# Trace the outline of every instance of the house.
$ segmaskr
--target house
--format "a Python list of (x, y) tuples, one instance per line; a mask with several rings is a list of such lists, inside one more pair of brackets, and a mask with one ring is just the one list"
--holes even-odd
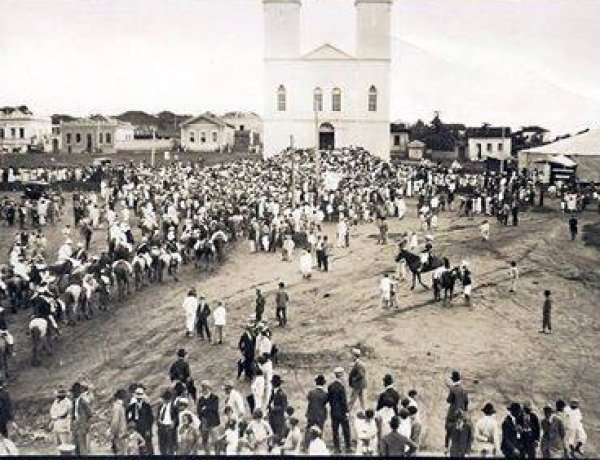
[(537, 144), (546, 143), (551, 141), (550, 136), (551, 135), (550, 131), (544, 128), (537, 126), (525, 126), (518, 131), (513, 134), (520, 135), (527, 143), (532, 144)]
[(409, 138), (410, 130), (407, 124), (398, 121), (390, 124), (390, 149), (391, 155), (404, 156), (408, 155), (408, 148), (407, 146), (410, 140)]
[(184, 150), (200, 152), (218, 152), (231, 151), (233, 147), (234, 143), (235, 126), (224, 121), (219, 117), (207, 112), (201, 115), (189, 119), (181, 124), (181, 145)]
[(41, 151), (51, 151), (52, 147), (51, 132), (52, 134), (52, 127), (51, 118), (36, 116), (25, 106), (19, 106), (17, 107), (4, 107), (0, 108), (0, 152), (6, 152), (25, 153), (32, 150)]
[(264, 155), (268, 157), (280, 153), (289, 146), (291, 137), (296, 148), (318, 148), (326, 150), (349, 146), (362, 147), (377, 156), (386, 159), (390, 157), (390, 115), (391, 11), (392, 0), (355, 0), (357, 47), (353, 54), (326, 43), (305, 54), (300, 49), (301, 0), (263, 0), (264, 22), (264, 96), (265, 100), (264, 137)]
[(424, 142), (417, 140), (413, 140), (407, 144), (408, 158), (415, 160), (421, 160), (424, 156), (426, 146)]
[(245, 152), (254, 151), (258, 151), (261, 145), (263, 136), (263, 125), (262, 120), (255, 112), (229, 112), (220, 117), (224, 122), (234, 126), (235, 130), (233, 150)]
[(61, 153), (104, 153), (109, 154), (116, 153), (119, 149), (119, 144), (133, 140), (134, 136), (134, 127), (129, 123), (122, 122), (113, 118), (109, 118), (99, 115), (95, 115), (87, 118), (81, 118), (70, 121), (63, 121), (60, 126), (61, 148)]
[(485, 160), (488, 156), (499, 157), (510, 156), (512, 146), (511, 131), (509, 127), (493, 127), (486, 124), (481, 127), (475, 128), (467, 128), (466, 132), (467, 144), (466, 159), (472, 161), (480, 161)]

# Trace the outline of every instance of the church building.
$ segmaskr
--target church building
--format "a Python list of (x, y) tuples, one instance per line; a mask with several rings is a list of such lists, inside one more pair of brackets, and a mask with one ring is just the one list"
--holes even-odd
[(322, 150), (354, 146), (361, 147), (382, 158), (390, 158), (390, 79), (391, 45), (390, 29), (392, 0), (355, 0), (357, 44), (356, 52), (352, 55), (327, 43), (303, 55), (300, 51), (300, 28), (301, 0), (263, 0), (265, 45), (264, 57), (265, 79), (264, 154), (268, 157), (279, 153), (288, 147), (292, 135), (295, 148), (314, 148), (316, 142)]

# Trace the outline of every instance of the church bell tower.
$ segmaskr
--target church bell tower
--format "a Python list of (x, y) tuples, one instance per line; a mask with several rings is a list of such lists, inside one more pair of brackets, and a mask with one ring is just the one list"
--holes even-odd
[(391, 59), (391, 9), (393, 0), (355, 0), (357, 24), (357, 44), (356, 57), (360, 59)]
[(271, 59), (294, 59), (300, 57), (300, 22), (301, 0), (263, 0), (264, 12), (264, 57), (266, 60)]

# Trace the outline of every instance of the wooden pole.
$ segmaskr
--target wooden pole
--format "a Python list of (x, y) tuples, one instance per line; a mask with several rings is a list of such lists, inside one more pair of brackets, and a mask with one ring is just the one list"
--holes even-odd
[(318, 109), (319, 108), (315, 107), (315, 113), (314, 111), (315, 121), (315, 186), (317, 199), (319, 196), (320, 181), (321, 171), (321, 166), (320, 161), (321, 163), (319, 144), (319, 128)]
[(295, 200), (295, 175), (296, 177), (295, 171), (296, 165), (295, 156), (296, 158), (294, 147), (294, 136), (290, 134), (290, 145), (289, 149), (291, 157), (291, 199), (292, 209), (295, 209), (296, 205)]

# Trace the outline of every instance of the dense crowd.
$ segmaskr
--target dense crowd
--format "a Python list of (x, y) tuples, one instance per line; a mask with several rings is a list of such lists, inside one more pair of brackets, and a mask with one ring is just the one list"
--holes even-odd
[[(341, 150), (324, 156), (321, 167), (334, 181), (316, 181), (310, 152), (296, 152), (297, 169), (286, 155), (258, 162), (246, 161), (204, 167), (176, 164), (153, 169), (143, 164), (113, 168), (100, 182), (100, 191), (73, 194), (73, 226), (65, 223), (55, 263), (48, 251), (43, 229), (60, 221), (64, 203), (59, 194), (17, 204), (5, 198), (1, 213), (10, 227), (23, 208), (30, 209), (23, 218), (2, 277), (2, 289), (14, 312), (32, 307), (30, 322), (33, 364), (40, 363), (40, 351), (52, 352), (51, 338), (63, 334), (62, 325), (92, 317), (95, 297), (105, 309), (114, 295), (123, 300), (132, 290), (151, 282), (163, 282), (163, 269), (177, 282), (180, 265), (188, 264), (204, 270), (224, 260), (227, 243), (246, 240), (251, 251), (280, 252), (282, 260), (291, 260), (299, 248), (299, 269), (307, 279), (314, 265), (327, 273), (332, 246), (348, 247), (351, 226), (374, 221), (379, 230), (378, 244), (388, 243), (388, 219), (402, 219), (407, 211), (406, 198), (414, 198), (422, 227), (400, 241), (399, 269), (407, 266), (415, 273), (437, 269), (432, 278), (444, 287), (445, 272), (453, 272), (446, 260), (434, 265), (433, 235), (439, 214), (449, 210), (470, 218), (476, 215), (495, 217), (503, 225), (519, 225), (519, 214), (549, 191), (535, 181), (516, 172), (471, 174), (432, 165), (405, 166), (389, 164), (361, 150)], [(277, 355), (271, 328), (263, 317), (266, 299), (257, 291), (256, 307), (238, 344), (240, 350), (239, 375), (248, 381), (249, 394), (244, 398), (234, 382), (227, 382), (220, 397), (213, 383), (203, 379), (198, 395), (182, 348), (169, 374), (174, 385), (164, 390), (160, 404), (152, 406), (142, 383), (115, 392), (111, 430), (113, 452), (121, 454), (152, 454), (155, 428), (162, 454), (304, 452), (323, 455), (329, 451), (322, 438), (326, 420), (331, 419), (334, 451), (341, 451), (339, 432), (341, 428), (346, 451), (355, 450), (358, 454), (410, 455), (421, 447), (423, 426), (417, 391), (396, 391), (392, 374), (385, 376), (384, 390), (372, 407), (366, 394), (366, 373), (360, 350), (354, 350), (351, 368), (335, 367), (330, 382), (323, 374), (315, 377), (315, 387), (308, 394), (305, 418), (289, 406), (282, 377), (276, 373)], [(544, 417), (536, 429), (530, 405), (512, 404), (504, 421), (495, 421), (493, 405), (485, 405), (482, 418), (473, 425), (468, 416), (468, 399), (457, 371), (449, 382), (446, 447), (454, 457), (471, 453), (508, 456), (527, 455), (541, 443), (542, 452), (577, 454), (586, 441), (576, 400), (567, 407), (559, 400), (553, 408), (544, 408)], [(94, 414), (87, 385), (77, 382), (69, 393), (61, 388), (50, 412), (58, 445), (73, 444), (77, 454), (89, 453), (89, 435)], [(219, 300), (211, 308), (202, 294), (191, 289), (183, 304), (186, 336), (198, 335), (220, 345), (224, 339), (227, 309)], [(285, 331), (289, 296), (284, 283), (279, 283), (275, 299), (278, 325)], [(456, 273), (468, 301), (472, 277), (467, 262)], [(0, 335), (10, 349), (14, 344), (4, 311), (0, 316)], [(91, 254), (92, 235), (101, 229), (106, 232), (106, 246)], [(392, 306), (393, 282), (382, 283), (383, 305)], [(330, 243), (322, 228), (327, 221), (336, 224), (336, 241)], [(212, 314), (216, 335), (212, 341), (209, 318)], [(482, 226), (482, 238), (489, 237), (489, 227)], [(413, 262), (409, 250), (421, 252)], [(44, 178), (43, 167), (35, 175)], [(352, 412), (357, 400), (361, 409)]]

